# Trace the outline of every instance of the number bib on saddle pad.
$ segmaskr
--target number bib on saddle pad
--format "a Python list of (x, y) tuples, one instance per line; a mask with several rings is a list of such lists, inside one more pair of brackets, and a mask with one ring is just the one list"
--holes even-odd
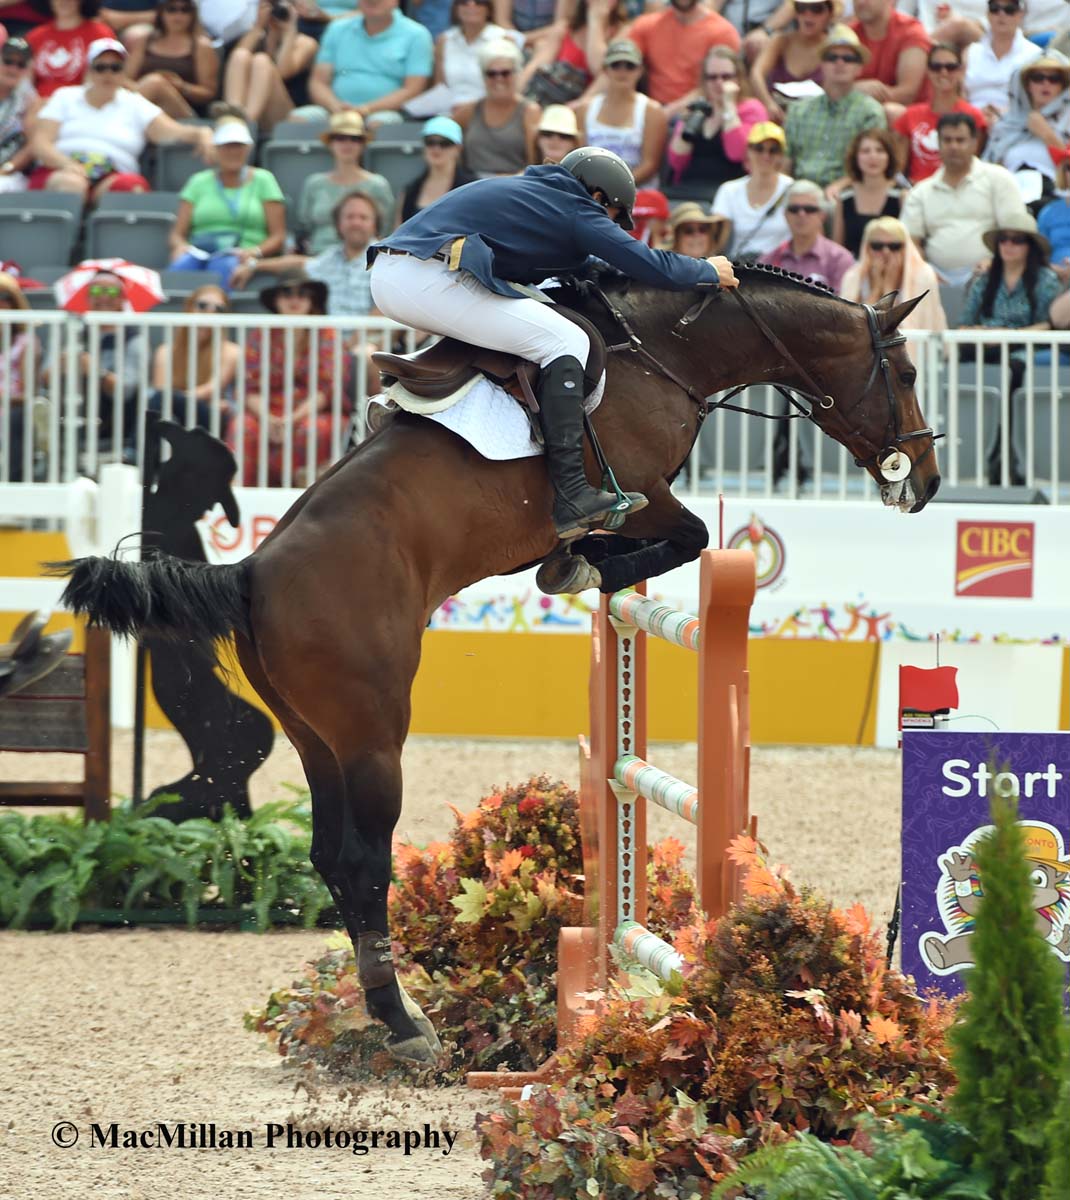
[[(460, 398), (448, 407), (436, 412), (419, 414), (444, 426), (465, 440), (486, 459), (498, 461), (543, 455), (543, 447), (534, 439), (528, 413), (514, 397), (484, 376), (480, 376), (462, 390)], [(605, 372), (585, 403), (585, 411), (590, 414), (597, 408), (604, 394)], [(385, 393), (369, 398), (369, 403), (390, 411), (396, 407), (388, 389)]]

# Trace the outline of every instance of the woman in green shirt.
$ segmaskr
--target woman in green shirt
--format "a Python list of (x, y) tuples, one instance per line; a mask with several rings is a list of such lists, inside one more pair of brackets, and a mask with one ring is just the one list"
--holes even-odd
[(391, 186), (384, 176), (365, 170), (361, 163), (368, 136), (361, 114), (354, 110), (345, 110), (331, 115), (328, 129), (320, 136), (330, 150), (335, 163), (332, 171), (310, 175), (304, 183), (298, 205), (296, 227), (304, 240), (306, 253), (315, 257), (339, 241), (333, 217), (334, 208), (343, 197), (357, 190), (369, 196), (379, 212), (379, 234), (384, 235), (390, 231), (389, 221), (394, 212), (395, 201)]
[(247, 166), (253, 140), (246, 123), (232, 116), (219, 121), (212, 137), (218, 153), (218, 167), (193, 174), (183, 188), (170, 238), (173, 259), (171, 265), (175, 270), (200, 270), (215, 273), (224, 289), (229, 291), (231, 278), (238, 264), (279, 253), (285, 241), (285, 201), (278, 182), (269, 171)]

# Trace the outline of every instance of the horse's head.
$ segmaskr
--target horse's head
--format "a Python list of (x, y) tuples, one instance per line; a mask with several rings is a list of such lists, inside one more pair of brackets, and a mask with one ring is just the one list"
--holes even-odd
[(864, 467), (880, 486), (883, 503), (912, 513), (920, 511), (936, 493), (940, 483), (933, 432), (922, 416), (915, 389), (916, 369), (906, 349), (906, 339), (898, 328), (923, 297), (896, 304), (897, 293), (889, 293), (873, 306), (861, 305), (855, 310), (865, 323), (869, 344), (863, 357), (867, 377), (859, 390), (857, 355), (843, 355), (837, 375), (835, 401), (814, 405), (813, 420), (854, 455), (856, 465)]

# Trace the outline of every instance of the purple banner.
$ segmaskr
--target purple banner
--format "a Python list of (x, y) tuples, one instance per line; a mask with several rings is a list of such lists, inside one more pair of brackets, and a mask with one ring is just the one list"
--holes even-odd
[(990, 825), (989, 807), (992, 794), (1017, 795), (1035, 894), (1037, 928), (1064, 963), (1070, 959), (1070, 733), (965, 733), (904, 731), (902, 758), (902, 963), (904, 972), (914, 976), (920, 991), (935, 985), (951, 996), (964, 990), (963, 974), (972, 964), (971, 941), (975, 914), (982, 898), (971, 848)]

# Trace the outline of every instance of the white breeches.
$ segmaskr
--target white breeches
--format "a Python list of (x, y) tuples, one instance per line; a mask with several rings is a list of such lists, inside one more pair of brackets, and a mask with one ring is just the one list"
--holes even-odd
[(371, 270), (372, 301), (381, 313), (403, 324), (498, 351), (515, 354), (542, 367), (563, 356), (573, 356), (586, 368), (590, 347), (588, 334), (549, 305), (527, 298), (506, 298), (491, 291), (465, 271), (450, 271), (445, 263), (436, 259), (421, 260), (412, 256), (379, 253)]

